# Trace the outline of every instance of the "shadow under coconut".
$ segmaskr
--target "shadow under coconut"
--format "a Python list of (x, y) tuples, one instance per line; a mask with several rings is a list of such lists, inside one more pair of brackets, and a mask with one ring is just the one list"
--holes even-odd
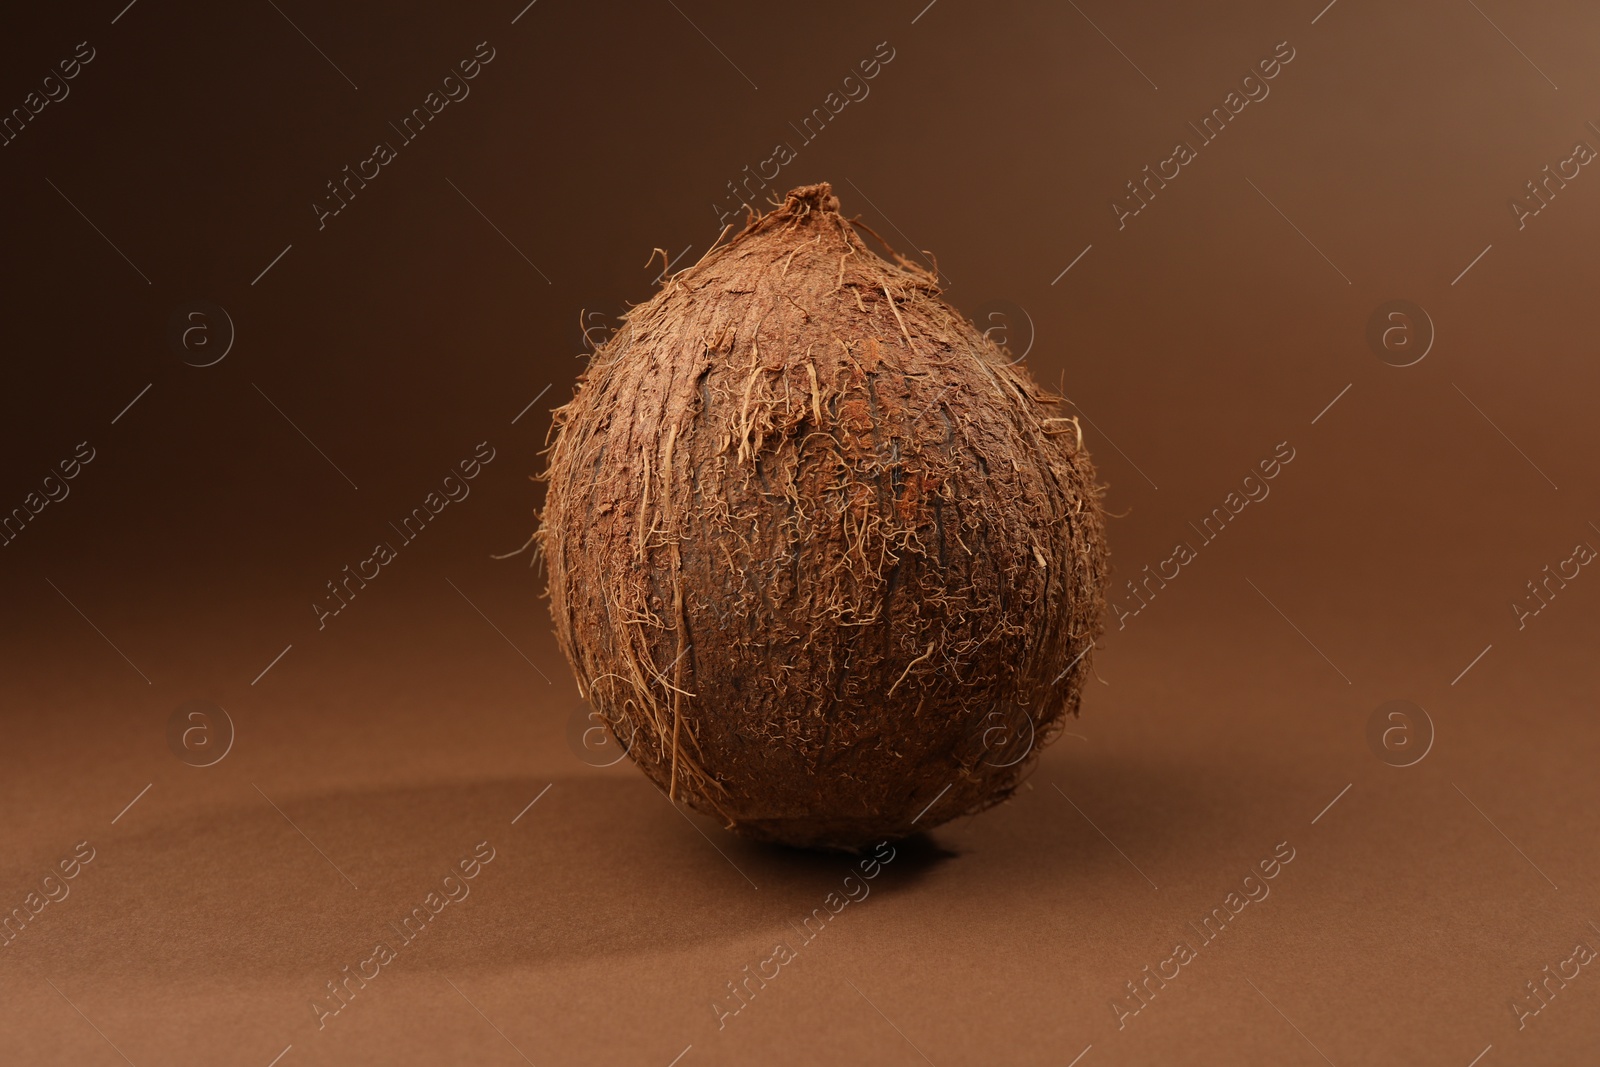
[[(767, 872), (769, 881), (777, 880), (785, 887), (817, 881), (838, 891), (838, 881), (846, 875), (860, 872), (862, 863), (874, 857), (874, 848), (868, 848), (857, 854), (835, 851), (808, 849), (780, 844), (746, 840), (722, 831), (711, 820), (699, 820), (706, 832), (729, 857), (743, 866), (746, 861)], [(893, 851), (893, 860), (879, 865), (886, 871), (893, 869), (894, 877), (889, 884), (902, 890), (916, 886), (946, 861), (957, 859), (961, 854), (946, 847), (928, 833), (918, 832), (909, 837), (887, 840)]]
[[(643, 778), (558, 779), (543, 796), (544, 780), (517, 779), (273, 798), (282, 814), (265, 801), (217, 807), (98, 844), (98, 855), (71, 884), (68, 897), (47, 907), (8, 949), (11, 967), (42, 974), (68, 962), (76, 971), (181, 980), (213, 976), (312, 975), (319, 982), (370, 954), (378, 940), (401, 948), (401, 922), (418, 907), (428, 919), (403, 952), (418, 969), (525, 965), (607, 955), (628, 957), (743, 937), (754, 931), (778, 929), (815, 908), (857, 868), (855, 858), (742, 842), (708, 820), (682, 813)], [(895, 843), (896, 857), (871, 884), (874, 894), (903, 892), (952, 854), (923, 837)], [(474, 878), (461, 878), (461, 860), (478, 863)]]

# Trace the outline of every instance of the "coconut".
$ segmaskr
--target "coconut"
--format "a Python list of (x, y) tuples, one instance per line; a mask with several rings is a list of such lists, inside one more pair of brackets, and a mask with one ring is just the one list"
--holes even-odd
[(1077, 422), (1007, 354), (941, 298), (936, 276), (899, 255), (890, 263), (867, 247), (826, 183), (798, 188), (630, 311), (580, 376), (573, 399), (556, 411), (539, 539), (556, 635), (585, 697), (630, 744), (629, 755), (665, 793), (750, 838), (846, 851), (934, 826), (1005, 800), (1068, 713), (1075, 716), (1099, 628), (1108, 568), (1099, 486)]

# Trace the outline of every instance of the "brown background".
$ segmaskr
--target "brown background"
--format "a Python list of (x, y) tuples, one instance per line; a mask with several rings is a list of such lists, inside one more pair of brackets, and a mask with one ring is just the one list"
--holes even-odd
[[(603, 1063), (1074, 1063), (1564, 1064), (1597, 1054), (1600, 978), (1589, 966), (1519, 1031), (1510, 1002), (1582, 942), (1597, 945), (1595, 577), (1586, 568), (1520, 631), (1510, 603), (1581, 540), (1600, 547), (1593, 304), (1600, 182), (1587, 167), (1520, 231), (1507, 202), (1581, 138), (1600, 147), (1599, 14), (1582, 3), (983, 4), (534, 3), (349, 7), (98, 2), (3, 18), (0, 107), (11, 109), (84, 39), (97, 56), (0, 156), (6, 242), (2, 508), (10, 510), (85, 439), (97, 457), (0, 555), (3, 603), (0, 906), (9, 911), (82, 839), (99, 854), (0, 958), (0, 1061), (8, 1063)], [(582, 364), (581, 311), (613, 316), (651, 293), (653, 246), (692, 263), (718, 233), (713, 203), (782, 139), (798, 150), (776, 186), (821, 180), (898, 248), (934, 250), (956, 306), (1004, 327), (1035, 373), (1080, 404), (1109, 493), (1118, 584), (1159, 560), (1280, 441), (1297, 450), (1271, 489), (1102, 647), (1085, 709), (1012, 804), (906, 844), (872, 888), (720, 1031), (711, 1004), (842, 882), (845, 862), (751, 847), (671, 808), (626, 762), (605, 770), (570, 737), (578, 702), (525, 557), (492, 561), (527, 538), (548, 418)], [(465, 899), (320, 1031), (308, 1002), (481, 839), (498, 851)], [(1285, 39), (1297, 55), (1215, 143), (1119, 232), (1108, 202)], [(319, 632), (311, 602), (483, 440), (497, 457), (397, 561)], [(471, 86), (320, 232), (309, 204), (483, 40), (497, 52)], [(1283, 840), (1297, 851), (1271, 890), (1121, 1029), (1110, 1005)], [(1364, 338), (1373, 308), (1400, 297), (1425, 307), (1438, 337), (1417, 365), (1387, 366)], [(168, 717), (196, 698), (225, 707), (238, 733), (225, 760), (188, 767), (167, 748)], [(1421, 763), (1394, 768), (1366, 740), (1373, 709), (1399, 698), (1427, 709), (1435, 736)], [(238, 337), (214, 367), (186, 366), (167, 323), (194, 298), (226, 307)], [(789, 129), (885, 40), (895, 58), (810, 145)]]

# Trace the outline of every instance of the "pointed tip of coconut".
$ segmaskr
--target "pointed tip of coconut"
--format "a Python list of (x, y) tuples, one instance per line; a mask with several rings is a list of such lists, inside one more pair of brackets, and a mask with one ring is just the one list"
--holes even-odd
[(830, 183), (825, 181), (793, 187), (785, 196), (783, 201), (760, 213), (748, 205), (744, 225), (728, 236), (732, 226), (725, 228), (726, 244), (721, 236), (695, 266), (685, 273), (716, 260), (749, 238), (775, 229), (811, 225), (826, 219), (833, 219), (850, 240), (857, 240), (851, 231), (851, 224), (840, 215), (840, 203)]
[(831, 184), (825, 181), (814, 184), (799, 186), (789, 191), (782, 206), (777, 210), (793, 215), (805, 215), (814, 211), (838, 213), (840, 205), (838, 198), (833, 193)]

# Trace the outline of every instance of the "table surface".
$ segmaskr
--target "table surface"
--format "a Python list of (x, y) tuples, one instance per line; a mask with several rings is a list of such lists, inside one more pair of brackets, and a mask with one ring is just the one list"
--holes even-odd
[[(1405, 609), (1324, 613), (1266, 562), (1251, 569), (1243, 540), (1105, 643), (1085, 705), (1010, 804), (897, 844), (874, 878), (850, 881), (851, 860), (751, 845), (675, 808), (629, 765), (590, 767), (570, 740), (577, 695), (549, 643), (530, 573), (487, 560), (444, 583), (420, 575), (345, 633), (237, 628), (209, 647), (193, 632), (140, 634), (136, 670), (209, 682), (236, 731), (232, 749), (212, 767), (185, 766), (165, 745), (172, 687), (148, 685), (74, 613), (40, 602), (39, 646), (8, 666), (8, 687), (29, 711), (9, 718), (3, 767), (9, 908), (85, 840), (94, 856), (0, 956), (7, 1063), (115, 1062), (214, 1063), (347, 1062), (625, 1063), (859, 1062), (965, 1064), (1095, 1062), (1467, 1063), (1492, 1044), (1495, 1062), (1572, 1063), (1594, 1048), (1597, 1014), (1587, 966), (1539, 1011), (1520, 1020), (1510, 1005), (1597, 933), (1592, 632), (1555, 616), (1537, 643), (1487, 619), (1406, 632)], [(1428, 709), (1387, 745), (1369, 746), (1368, 719), (1394, 697)], [(394, 927), (446, 886), (454, 895), (410, 945)], [(361, 968), (369, 975), (335, 1014), (327, 986)], [(475, 850), (494, 855), (469, 881), (444, 881)], [(771, 977), (737, 1000), (729, 988), (761, 970)], [(292, 647), (253, 687), (245, 682), (286, 642)], [(1246, 583), (1272, 590), (1302, 634)], [(397, 950), (384, 966), (371, 963), (377, 941)], [(1483, 641), (1494, 647), (1452, 686)]]

